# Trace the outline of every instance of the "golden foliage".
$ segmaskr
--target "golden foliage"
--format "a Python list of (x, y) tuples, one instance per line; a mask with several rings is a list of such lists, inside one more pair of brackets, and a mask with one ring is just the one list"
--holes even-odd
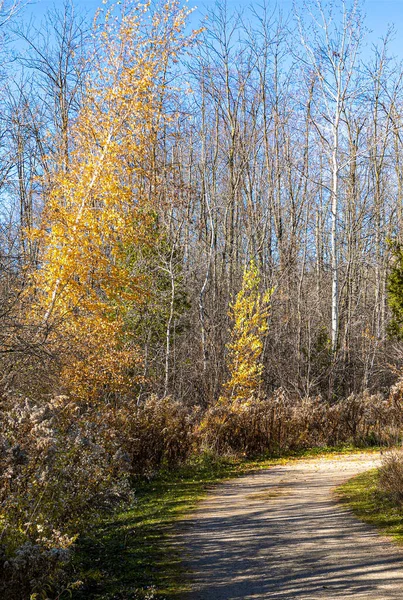
[(65, 388), (84, 398), (98, 390), (126, 391), (131, 385), (142, 359), (131, 334), (124, 329), (124, 316), (129, 304), (140, 306), (145, 300), (150, 283), (145, 276), (136, 274), (127, 254), (127, 248), (142, 245), (152, 245), (155, 241), (155, 213), (158, 194), (159, 178), (156, 172), (155, 156), (160, 132), (167, 122), (166, 104), (170, 91), (167, 81), (171, 62), (189, 41), (184, 38), (183, 31), (187, 11), (180, 8), (176, 0), (170, 0), (153, 14), (149, 5), (129, 2), (98, 13), (94, 27), (94, 62), (84, 90), (82, 107), (70, 132), (70, 145), (68, 157), (64, 156), (54, 170), (40, 228), (32, 233), (40, 245), (40, 268), (33, 274), (31, 290), (35, 298), (33, 316), (40, 319), (49, 344), (63, 341), (62, 382)]
[(259, 390), (261, 383), (263, 367), (260, 361), (263, 348), (263, 341), (268, 329), (269, 303), (273, 290), (268, 290), (263, 294), (259, 293), (260, 278), (257, 265), (252, 261), (245, 270), (243, 276), (242, 286), (233, 304), (231, 304), (229, 314), (233, 322), (233, 327), (231, 335), (231, 341), (228, 345), (228, 357), (227, 361), (230, 377), (225, 386), (224, 400), (239, 401), (243, 403)]

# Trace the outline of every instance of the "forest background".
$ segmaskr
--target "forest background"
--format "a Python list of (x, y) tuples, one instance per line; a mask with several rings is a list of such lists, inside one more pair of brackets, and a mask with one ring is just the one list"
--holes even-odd
[(402, 423), (401, 344), (403, 317), (403, 225), (402, 102), (403, 72), (393, 29), (387, 27), (376, 44), (367, 30), (362, 2), (323, 3), (312, 0), (285, 12), (267, 3), (237, 11), (220, 2), (203, 22), (173, 1), (158, 5), (128, 3), (102, 5), (93, 22), (71, 3), (51, 9), (40, 22), (30, 21), (31, 6), (1, 4), (0, 235), (0, 367), (1, 371), (0, 440), (0, 588), (5, 598), (25, 598), (46, 588), (55, 596), (68, 580), (68, 565), (77, 537), (97, 514), (132, 498), (132, 478), (153, 474), (162, 466), (173, 468), (200, 452), (254, 454), (274, 453), (341, 442), (390, 443), (400, 440)]

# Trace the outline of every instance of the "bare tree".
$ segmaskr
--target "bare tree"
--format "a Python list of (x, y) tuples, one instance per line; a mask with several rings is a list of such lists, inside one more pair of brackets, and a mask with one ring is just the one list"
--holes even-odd
[(304, 16), (297, 14), (302, 45), (305, 51), (303, 59), (309, 78), (314, 72), (317, 82), (318, 95), (315, 99), (315, 128), (323, 143), (329, 160), (329, 189), (331, 209), (331, 277), (332, 281), (331, 316), (332, 347), (333, 353), (337, 351), (339, 336), (339, 242), (340, 196), (339, 182), (342, 170), (346, 165), (341, 161), (340, 150), (341, 138), (345, 126), (343, 120), (347, 107), (354, 95), (355, 78), (358, 55), (363, 33), (362, 18), (359, 11), (358, 0), (354, 1), (350, 8), (345, 0), (333, 5), (327, 14), (324, 5), (318, 0), (305, 4)]

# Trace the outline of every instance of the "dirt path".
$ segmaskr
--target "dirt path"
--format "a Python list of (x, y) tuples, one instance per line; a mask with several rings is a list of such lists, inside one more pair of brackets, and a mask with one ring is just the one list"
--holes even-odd
[(278, 467), (220, 485), (199, 507), (180, 538), (186, 549), (186, 566), (189, 570), (192, 583), (191, 600), (292, 599), (307, 600), (345, 598), (376, 600), (403, 599), (403, 553), (369, 527), (359, 522), (332, 499), (332, 488), (354, 475), (378, 465), (378, 456), (365, 454), (311, 460)]

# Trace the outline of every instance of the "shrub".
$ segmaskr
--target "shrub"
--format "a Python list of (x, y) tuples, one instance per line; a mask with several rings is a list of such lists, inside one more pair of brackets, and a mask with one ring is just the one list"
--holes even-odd
[(138, 407), (135, 402), (130, 403), (120, 415), (121, 422), (119, 429), (123, 432), (122, 449), (130, 463), (130, 471), (133, 476), (148, 474), (164, 466), (172, 468), (186, 460), (194, 448), (194, 427), (198, 414), (197, 410), (191, 410), (183, 404), (168, 397), (160, 398), (153, 395)]
[(343, 443), (363, 444), (368, 443), (388, 444), (395, 443), (399, 436), (403, 426), (402, 416), (403, 412), (402, 399), (395, 396), (386, 400), (381, 396), (364, 393), (357, 396), (353, 395), (342, 401), (332, 405), (320, 398), (302, 399), (288, 395), (283, 390), (279, 390), (269, 398), (250, 398), (248, 402), (227, 404), (220, 401), (207, 411), (198, 430), (201, 446), (219, 453), (244, 453), (251, 455), (270, 453), (279, 453), (316, 446), (333, 446)]
[(3, 398), (0, 413), (0, 541), (2, 548), (0, 564), (0, 597), (5, 600), (25, 599), (42, 590), (45, 583), (56, 591), (67, 582), (65, 568), (69, 560), (71, 548), (77, 536), (88, 524), (89, 519), (95, 519), (98, 512), (115, 504), (117, 499), (127, 497), (128, 489), (125, 483), (124, 467), (117, 456), (119, 448), (118, 437), (109, 429), (105, 414), (98, 406), (83, 408), (65, 396), (60, 396), (40, 404), (25, 400)]
[(23, 399), (3, 398), (0, 407), (0, 595), (3, 600), (25, 600), (35, 593), (56, 596), (68, 583), (68, 566), (72, 549), (77, 536), (94, 522), (100, 512), (114, 507), (123, 500), (131, 498), (129, 476), (149, 474), (162, 467), (173, 467), (187, 459), (194, 446), (194, 426), (197, 412), (170, 398), (149, 397), (140, 407), (135, 401), (123, 399), (108, 403), (95, 402), (89, 406), (65, 396), (59, 396), (40, 403)]
[(4, 547), (0, 547), (0, 586), (1, 598), (5, 600), (26, 600), (36, 593), (41, 597), (48, 598), (48, 592), (65, 589), (67, 582), (67, 574), (66, 569), (70, 559), (70, 550), (61, 548), (46, 548), (39, 544), (27, 542), (17, 548), (13, 556), (7, 557)]
[(379, 481), (378, 485), (381, 492), (387, 494), (395, 504), (398, 504), (401, 508), (403, 505), (403, 450), (398, 451), (388, 452), (383, 458), (381, 467), (379, 471)]

